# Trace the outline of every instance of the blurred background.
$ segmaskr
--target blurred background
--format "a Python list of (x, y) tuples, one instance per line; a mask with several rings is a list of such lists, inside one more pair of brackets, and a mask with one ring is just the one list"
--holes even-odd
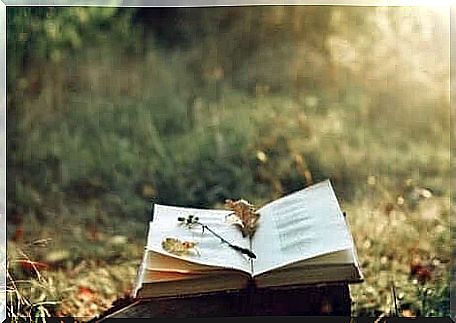
[(353, 316), (396, 315), (395, 304), (400, 316), (449, 316), (450, 200), (449, 12), (426, 7), (248, 6), (244, 7), (185, 8), (7, 7), (7, 151), (8, 310), (14, 317), (58, 315), (92, 318), (130, 291), (144, 248), (151, 199), (156, 203), (222, 209), (225, 198), (244, 198), (257, 206), (330, 177), (351, 226), (366, 282), (351, 287)]

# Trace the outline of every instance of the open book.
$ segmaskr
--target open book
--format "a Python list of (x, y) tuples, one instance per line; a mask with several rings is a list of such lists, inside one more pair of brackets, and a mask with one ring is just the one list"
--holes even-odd
[[(339, 282), (353, 283), (362, 281), (363, 277), (359, 267), (354, 242), (330, 182), (327, 180), (268, 203), (257, 211), (260, 215), (256, 231), (252, 238), (244, 237), (238, 228), (227, 221), (227, 217), (233, 211), (188, 208), (155, 204), (153, 219), (149, 226), (148, 241), (138, 275), (133, 297), (155, 297), (176, 296), (245, 289), (252, 281), (257, 288), (275, 288), (324, 283)], [(193, 215), (229, 242), (252, 251), (257, 257), (253, 258), (230, 247), (199, 226), (190, 228), (180, 225), (178, 219), (189, 215)], [(164, 249), (161, 243), (168, 238), (172, 238), (195, 243), (195, 252), (179, 256)]]

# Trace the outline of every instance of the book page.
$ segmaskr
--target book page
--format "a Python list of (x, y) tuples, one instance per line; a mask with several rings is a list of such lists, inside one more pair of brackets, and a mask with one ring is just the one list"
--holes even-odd
[[(251, 272), (250, 261), (247, 256), (231, 248), (206, 230), (203, 234), (202, 226), (196, 225), (192, 228), (185, 227), (178, 222), (178, 217), (185, 217), (192, 215), (199, 217), (199, 221), (206, 225), (229, 242), (244, 248), (249, 248), (250, 243), (248, 238), (243, 238), (241, 232), (233, 225), (226, 221), (226, 216), (232, 212), (228, 210), (217, 210), (199, 209), (160, 205), (156, 204), (154, 207), (154, 219), (150, 224), (147, 247), (150, 250), (169, 256), (204, 265), (241, 270), (250, 274)], [(176, 238), (182, 241), (188, 241), (197, 243), (195, 250), (188, 255), (184, 256), (178, 256), (164, 250), (162, 246), (162, 241), (167, 238)]]
[(270, 203), (258, 210), (260, 214), (259, 225), (252, 242), (253, 250), (258, 257), (254, 262), (254, 276), (292, 263), (325, 254), (352, 248), (353, 244), (336, 197), (329, 180), (328, 180), (294, 193)]

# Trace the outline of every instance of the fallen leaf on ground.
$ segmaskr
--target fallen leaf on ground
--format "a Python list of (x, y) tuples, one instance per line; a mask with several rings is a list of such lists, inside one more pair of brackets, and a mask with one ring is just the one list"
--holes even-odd
[(78, 298), (82, 300), (89, 300), (93, 298), (94, 297), (94, 293), (93, 292), (90, 288), (82, 286), (80, 286), (78, 290), (77, 297)]

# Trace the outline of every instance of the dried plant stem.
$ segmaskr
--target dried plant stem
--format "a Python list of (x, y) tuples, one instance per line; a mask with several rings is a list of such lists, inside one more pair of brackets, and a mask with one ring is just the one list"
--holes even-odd
[(213, 234), (213, 235), (221, 240), (221, 242), (226, 244), (231, 248), (244, 254), (245, 254), (251, 258), (256, 258), (256, 255), (250, 250), (249, 249), (238, 246), (231, 243), (218, 234), (206, 225), (201, 223), (202, 222), (193, 222), (202, 226), (203, 232), (206, 230)]
[(38, 269), (35, 265), (35, 262), (30, 259), (27, 254), (20, 249), (18, 249), (18, 250), (23, 257), (29, 262), (32, 267), (34, 271), (37, 276), (38, 281), (41, 282), (41, 275)]
[(251, 258), (256, 258), (256, 255), (250, 250), (249, 249), (238, 246), (231, 243), (206, 225), (200, 222), (199, 223), (199, 218), (192, 215), (189, 215), (187, 218), (181, 217), (178, 218), (178, 221), (182, 224), (190, 228), (194, 225), (200, 225), (202, 228), (203, 234), (206, 229), (208, 231), (216, 237), (221, 240), (221, 242), (226, 244), (231, 248), (244, 254), (245, 254)]
[[(27, 306), (31, 306), (31, 304), (19, 291), (15, 282), (8, 269), (6, 271), (7, 278), (12, 287), (9, 291), (7, 288), (7, 292), (9, 295), (10, 301), (9, 310), (9, 314), (14, 318), (22, 317), (20, 309), (21, 310), (21, 305)], [(14, 301), (14, 295), (17, 302)], [(16, 308), (14, 308), (14, 304), (16, 304)]]

